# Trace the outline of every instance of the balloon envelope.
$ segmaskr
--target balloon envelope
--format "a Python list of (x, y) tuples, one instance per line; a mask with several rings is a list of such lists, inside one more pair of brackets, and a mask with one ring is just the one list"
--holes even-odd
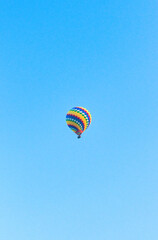
[(91, 123), (92, 118), (90, 112), (86, 109), (82, 107), (74, 107), (67, 113), (66, 117), (66, 121), (69, 128), (79, 136), (88, 128)]

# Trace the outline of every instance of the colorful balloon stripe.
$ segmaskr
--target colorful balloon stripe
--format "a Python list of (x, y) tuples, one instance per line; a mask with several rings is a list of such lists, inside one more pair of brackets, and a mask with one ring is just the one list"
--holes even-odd
[(82, 122), (82, 119), (81, 119), (76, 116), (71, 114), (67, 114), (66, 118), (70, 120), (71, 121), (73, 121), (79, 124), (82, 128), (83, 131), (85, 127), (83, 120)]
[(82, 107), (74, 107), (68, 112), (66, 116), (66, 120), (67, 124), (71, 130), (75, 132), (76, 134), (80, 136), (89, 126), (91, 123), (92, 118), (90, 112), (86, 109)]

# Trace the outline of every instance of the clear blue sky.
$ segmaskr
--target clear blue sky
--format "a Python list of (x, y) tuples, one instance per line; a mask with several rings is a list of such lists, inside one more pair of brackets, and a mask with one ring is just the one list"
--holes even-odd
[[(117, 0), (112, 1), (108, 0), (67, 1), (63, 0), (27, 1), (7, 0), (0, 3), (0, 240), (150, 240), (158, 240), (158, 234), (158, 66), (158, 52), (157, 48), (158, 38), (157, 26), (158, 20), (158, 8), (157, 1), (131, 0), (127, 1)], [(92, 124), (79, 141), (73, 132), (66, 125), (65, 118), (67, 111), (73, 106), (82, 106), (88, 109), (92, 115)]]

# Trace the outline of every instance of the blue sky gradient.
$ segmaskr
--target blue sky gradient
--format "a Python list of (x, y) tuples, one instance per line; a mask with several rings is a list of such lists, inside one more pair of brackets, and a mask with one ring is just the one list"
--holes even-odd
[[(0, 136), (0, 239), (5, 240), (96, 240), (158, 240), (158, 234), (158, 146), (158, 52), (157, 48), (158, 36), (157, 30), (158, 14), (157, 1), (137, 1), (107, 0), (67, 1), (61, 0), (29, 1), (7, 0), (0, 2)], [(76, 136), (66, 125), (65, 117), (68, 110), (75, 106), (82, 106), (88, 109), (92, 115), (92, 124), (79, 141)]]

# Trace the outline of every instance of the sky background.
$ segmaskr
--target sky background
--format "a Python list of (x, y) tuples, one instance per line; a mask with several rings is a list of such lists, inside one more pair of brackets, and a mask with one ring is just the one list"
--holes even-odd
[[(12, 0), (6, 0), (0, 2), (0, 240), (141, 240), (158, 240), (158, 82), (158, 27), (158, 8), (157, 1), (131, 0), (127, 1), (119, 0), (89, 0), (85, 1), (67, 0), (47, 0), (43, 1), (31, 0), (24, 1)], [(67, 126), (65, 119), (66, 114), (73, 106), (82, 106), (88, 109), (92, 116), (92, 124), (79, 140)]]

